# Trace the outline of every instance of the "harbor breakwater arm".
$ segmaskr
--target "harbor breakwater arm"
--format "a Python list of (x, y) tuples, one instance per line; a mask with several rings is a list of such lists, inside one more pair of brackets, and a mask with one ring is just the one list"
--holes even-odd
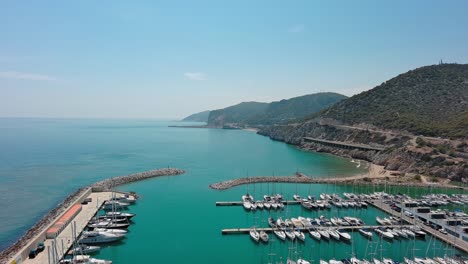
[(0, 264), (6, 263), (6, 261), (14, 256), (19, 250), (25, 246), (41, 232), (45, 229), (58, 217), (65, 212), (67, 208), (76, 203), (80, 197), (82, 197), (85, 193), (93, 191), (97, 192), (110, 190), (114, 187), (137, 181), (143, 180), (155, 177), (177, 175), (185, 173), (185, 170), (174, 168), (163, 168), (122, 176), (117, 176), (103, 180), (77, 190), (68, 196), (54, 208), (51, 210), (43, 217), (18, 240), (13, 244), (1, 252), (0, 253)]

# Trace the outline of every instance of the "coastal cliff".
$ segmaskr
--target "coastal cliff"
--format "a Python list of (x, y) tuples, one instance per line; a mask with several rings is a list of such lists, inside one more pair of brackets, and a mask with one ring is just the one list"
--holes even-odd
[[(386, 169), (399, 171), (403, 174), (426, 175), (447, 178), (451, 180), (468, 182), (468, 164), (467, 160), (468, 146), (466, 140), (444, 140), (435, 138), (421, 137), (389, 131), (382, 131), (328, 124), (311, 121), (299, 124), (269, 126), (260, 130), (258, 134), (270, 137), (272, 139), (295, 145), (302, 149), (312, 151), (329, 153), (339, 156), (365, 160), (382, 166)], [(305, 141), (305, 137), (356, 144), (363, 144), (376, 147), (383, 147), (384, 151), (366, 151), (354, 149), (348, 149)]]

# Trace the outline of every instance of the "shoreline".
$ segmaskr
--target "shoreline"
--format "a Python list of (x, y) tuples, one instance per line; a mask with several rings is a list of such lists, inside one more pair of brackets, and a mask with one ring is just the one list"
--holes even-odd
[(6, 263), (6, 261), (14, 256), (33, 239), (39, 235), (41, 231), (48, 226), (58, 217), (65, 212), (67, 208), (76, 203), (78, 198), (90, 189), (96, 192), (108, 191), (114, 187), (134, 182), (156, 177), (167, 176), (173, 176), (185, 173), (185, 170), (174, 168), (164, 168), (160, 169), (156, 169), (148, 171), (121, 176), (117, 176), (109, 178), (96, 182), (85, 187), (80, 188), (68, 196), (61, 202), (47, 213), (25, 232), (22, 236), (9, 246), (0, 252), (0, 263)]
[(442, 185), (438, 186), (435, 184), (428, 184), (423, 181), (419, 182), (403, 182), (391, 181), (399, 178), (394, 174), (400, 172), (387, 170), (382, 166), (370, 163), (369, 171), (366, 173), (361, 173), (353, 176), (321, 177), (310, 177), (301, 173), (298, 173), (293, 176), (268, 176), (250, 177), (238, 178), (215, 183), (209, 185), (210, 188), (216, 190), (221, 191), (233, 188), (242, 185), (254, 183), (290, 183), (313, 184), (342, 184), (347, 185), (351, 184), (370, 185), (384, 185), (399, 186), (422, 187), (432, 188), (430, 187), (443, 188), (460, 189), (462, 190), (467, 189), (462, 187), (450, 185)]

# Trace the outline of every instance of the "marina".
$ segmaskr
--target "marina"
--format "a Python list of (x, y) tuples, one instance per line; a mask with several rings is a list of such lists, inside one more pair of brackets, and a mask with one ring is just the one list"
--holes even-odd
[[(350, 241), (353, 237), (345, 231), (358, 232), (368, 239), (372, 239), (373, 233), (378, 237), (391, 241), (395, 239), (400, 240), (419, 238), (424, 240), (428, 234), (468, 254), (468, 245), (466, 235), (468, 228), (464, 227), (468, 222), (468, 215), (461, 213), (457, 213), (457, 218), (453, 218), (454, 213), (439, 209), (435, 211), (429, 209), (429, 207), (439, 206), (446, 206), (450, 204), (463, 205), (468, 201), (468, 196), (462, 195), (454, 195), (450, 196), (442, 194), (424, 196), (420, 199), (413, 199), (406, 195), (390, 195), (384, 192), (377, 192), (369, 194), (343, 193), (344, 199), (339, 195), (323, 193), (319, 195), (320, 200), (310, 195), (303, 198), (298, 194), (293, 195), (294, 200), (290, 201), (283, 200), (283, 195), (279, 194), (273, 195), (264, 195), (264, 201), (255, 200), (253, 196), (249, 194), (242, 195), (242, 202), (217, 202), (215, 206), (238, 206), (243, 205), (245, 211), (265, 211), (265, 204), (280, 203), (287, 206), (292, 205), (304, 205), (304, 203), (322, 203), (335, 205), (336, 210), (341, 210), (347, 208), (357, 209), (357, 205), (365, 204), (373, 207), (384, 213), (389, 217), (376, 217), (375, 222), (379, 225), (367, 225), (359, 218), (345, 216), (327, 218), (323, 216), (316, 218), (310, 217), (284, 218), (280, 217), (276, 220), (269, 216), (268, 222), (270, 227), (233, 228), (221, 229), (222, 235), (249, 234), (256, 243), (258, 234), (262, 234), (268, 238), (268, 234), (274, 234), (280, 241), (288, 239), (292, 240), (305, 241), (304, 234), (309, 233), (314, 242), (327, 239)], [(264, 239), (263, 243), (268, 243), (268, 239)], [(424, 204), (428, 207), (417, 207)], [(436, 221), (439, 226), (434, 226)], [(423, 208), (425, 213), (420, 212)], [(324, 210), (324, 207), (318, 210)]]

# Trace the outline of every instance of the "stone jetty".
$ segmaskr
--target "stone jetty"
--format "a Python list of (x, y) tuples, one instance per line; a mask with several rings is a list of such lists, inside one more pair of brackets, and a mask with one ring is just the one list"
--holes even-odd
[(16, 242), (1, 252), (0, 253), (0, 264), (6, 263), (7, 260), (12, 257), (24, 247), (34, 238), (49, 225), (71, 205), (77, 202), (77, 199), (83, 194), (91, 188), (94, 192), (107, 191), (117, 186), (133, 182), (147, 179), (155, 177), (177, 175), (185, 173), (185, 171), (177, 168), (163, 168), (122, 176), (118, 176), (110, 178), (97, 182), (86, 187), (81, 188), (68, 196), (52, 210), (51, 210), (31, 228)]
[(437, 186), (433, 184), (413, 182), (397, 182), (389, 180), (386, 176), (372, 177), (365, 174), (353, 176), (320, 177), (310, 177), (297, 172), (295, 176), (269, 176), (247, 177), (234, 179), (211, 184), (209, 187), (216, 190), (226, 190), (243, 184), (260, 183), (291, 183), (314, 184), (347, 184), (370, 185), (385, 185), (400, 186), (423, 187), (427, 188), (438, 187), (456, 189), (466, 189), (463, 187), (449, 185)]
[(120, 185), (127, 184), (132, 182), (139, 181), (155, 177), (165, 176), (178, 175), (185, 173), (185, 171), (180, 169), (174, 168), (162, 168), (164, 169), (159, 169), (148, 171), (133, 174), (122, 176), (118, 176), (110, 178), (97, 182), (92, 185), (93, 191), (103, 191), (110, 190), (115, 187)]

